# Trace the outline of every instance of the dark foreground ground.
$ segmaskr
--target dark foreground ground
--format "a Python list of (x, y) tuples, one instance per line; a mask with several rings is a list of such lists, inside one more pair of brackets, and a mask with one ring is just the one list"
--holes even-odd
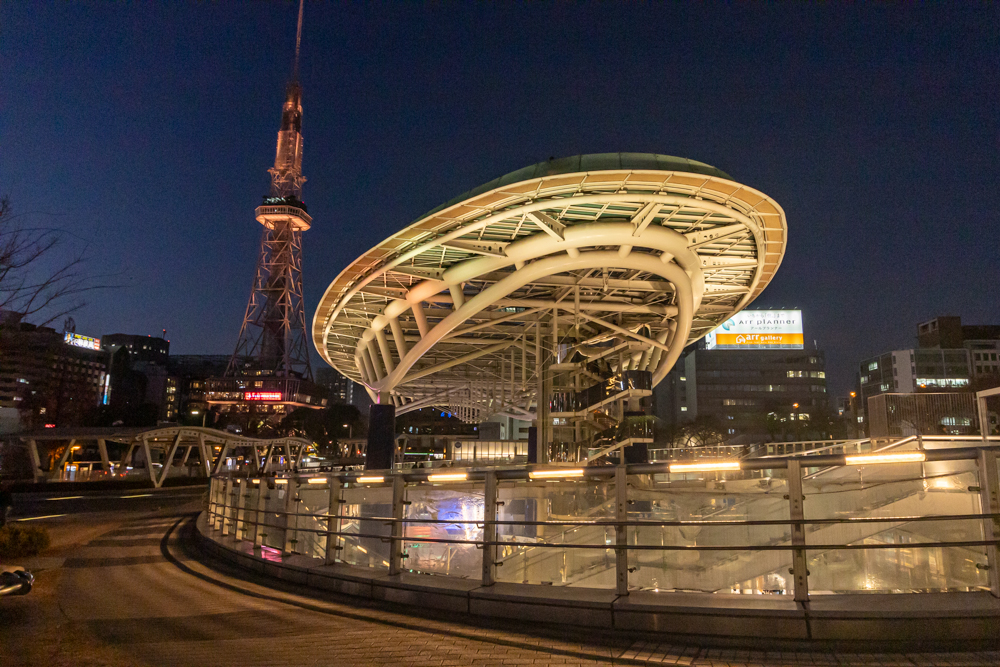
[(312, 597), (299, 587), (271, 583), (203, 557), (190, 542), (193, 519), (203, 504), (201, 487), (154, 491), (128, 491), (19, 497), (16, 518), (49, 517), (31, 520), (50, 528), (54, 543), (48, 554), (21, 562), (36, 573), (36, 589), (26, 597), (0, 599), (0, 666), (171, 665), (250, 667), (256, 665), (370, 665), (677, 664), (707, 666), (782, 665), (1000, 665), (1000, 651), (864, 654), (841, 652), (770, 651), (686, 646), (677, 643), (601, 637), (588, 632), (575, 636), (562, 629), (503, 624), (467, 624), (455, 617), (418, 615), (419, 610), (372, 606), (350, 598)]

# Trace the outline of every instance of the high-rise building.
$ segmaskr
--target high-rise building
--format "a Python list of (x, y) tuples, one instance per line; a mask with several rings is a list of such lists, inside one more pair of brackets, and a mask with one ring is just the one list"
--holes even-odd
[(0, 313), (0, 408), (11, 415), (17, 411), (22, 428), (36, 428), (51, 424), (57, 426), (77, 426), (89, 419), (95, 409), (108, 398), (108, 354), (101, 348), (101, 340), (69, 332), (59, 333), (53, 329), (21, 322), (18, 313)]
[(708, 418), (725, 438), (777, 436), (784, 432), (803, 431), (821, 413), (827, 413), (829, 402), (827, 391), (824, 351), (804, 348), (801, 311), (789, 311), (744, 311), (686, 351), (667, 377), (654, 392), (655, 414), (665, 422), (676, 426)]
[(141, 362), (166, 365), (169, 355), (169, 341), (164, 338), (150, 336), (118, 333), (114, 334), (105, 334), (102, 339), (102, 346), (110, 355), (114, 355), (118, 350), (123, 348), (129, 351), (133, 363)]
[(318, 369), (316, 375), (316, 383), (328, 389), (328, 399), (330, 404), (339, 404), (348, 405), (353, 404), (355, 391), (354, 382), (341, 374), (333, 368), (327, 367)]

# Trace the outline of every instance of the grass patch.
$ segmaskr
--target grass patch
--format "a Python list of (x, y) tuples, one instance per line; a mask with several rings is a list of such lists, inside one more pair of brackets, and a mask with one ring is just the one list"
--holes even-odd
[(46, 549), (50, 544), (50, 537), (48, 532), (44, 527), (33, 525), (25, 525), (15, 522), (6, 525), (0, 529), (0, 558), (13, 558), (29, 556), (33, 556)]

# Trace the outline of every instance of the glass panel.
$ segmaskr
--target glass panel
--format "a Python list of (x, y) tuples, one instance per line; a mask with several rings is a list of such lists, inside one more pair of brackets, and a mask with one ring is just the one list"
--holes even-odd
[[(773, 470), (762, 476), (756, 471), (718, 472), (629, 476), (629, 494), (628, 517), (629, 521), (708, 522), (703, 525), (630, 527), (627, 532), (629, 545), (705, 547), (749, 546), (790, 544), (791, 534), (789, 525), (734, 525), (712, 526), (710, 522), (788, 520), (787, 484), (783, 470)], [(788, 574), (792, 559), (791, 550), (643, 550), (629, 551), (629, 585), (640, 589), (653, 590), (787, 594), (791, 592), (792, 582)]]
[[(427, 483), (406, 487), (406, 499), (411, 503), (406, 506), (405, 518), (415, 520), (454, 521), (463, 523), (407, 523), (404, 528), (404, 536), (408, 538), (442, 540), (479, 541), (483, 540), (484, 496), (482, 482), (473, 484), (431, 486)], [(403, 549), (407, 556), (403, 563), (404, 567), (412, 571), (437, 573), (466, 578), (480, 578), (482, 573), (482, 551), (474, 544), (450, 544), (438, 542), (423, 542), (406, 540)]]
[(264, 518), (258, 510), (260, 494), (260, 489), (258, 485), (249, 484), (245, 493), (244, 506), (244, 516), (243, 533), (240, 537), (245, 540), (252, 541), (255, 539), (258, 530), (256, 523)]
[(904, 463), (833, 468), (803, 479), (806, 519), (854, 519), (870, 517), (902, 517), (897, 522), (820, 524), (807, 527), (807, 543), (817, 545), (870, 545), (893, 544), (899, 547), (850, 550), (812, 549), (808, 551), (810, 593), (967, 591), (987, 585), (986, 571), (978, 566), (986, 565), (985, 547), (908, 547), (907, 544), (984, 540), (981, 520), (907, 521), (906, 517), (975, 514), (980, 512), (979, 494), (974, 490), (978, 483), (978, 473), (975, 461)]
[(347, 533), (356, 533), (356, 536), (344, 535), (338, 560), (350, 564), (384, 570), (388, 570), (390, 551), (390, 543), (387, 539), (391, 534), (391, 528), (384, 519), (392, 516), (392, 489), (390, 484), (379, 486), (349, 486), (343, 490), (344, 503), (340, 515), (347, 517), (341, 521), (341, 531)]
[[(595, 549), (573, 548), (573, 544), (608, 545), (614, 544), (614, 529), (609, 526), (513, 525), (498, 525), (498, 540), (510, 543), (498, 548), (497, 559), (502, 565), (497, 568), (497, 581), (604, 588), (615, 588), (615, 558), (613, 549)], [(498, 519), (502, 521), (578, 521), (613, 520), (615, 515), (614, 481), (565, 481), (503, 482), (498, 485), (499, 512)], [(532, 546), (540, 544), (558, 544), (567, 546), (553, 547)]]
[(324, 533), (316, 531), (327, 531), (327, 520), (326, 516), (329, 510), (329, 485), (317, 485), (305, 483), (300, 488), (298, 493), (300, 502), (296, 503), (298, 515), (296, 522), (296, 543), (293, 550), (304, 555), (316, 558), (325, 558), (326, 551), (327, 537)]
[(285, 529), (284, 531), (285, 521), (284, 515), (285, 507), (285, 497), (288, 491), (287, 484), (282, 485), (266, 486), (262, 491), (265, 495), (265, 511), (260, 519), (261, 541), (263, 546), (270, 547), (280, 551), (284, 549)]

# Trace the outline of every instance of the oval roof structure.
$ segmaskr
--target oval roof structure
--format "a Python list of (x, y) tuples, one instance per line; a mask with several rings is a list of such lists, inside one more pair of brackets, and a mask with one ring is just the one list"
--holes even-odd
[(388, 393), (398, 407), (467, 406), (473, 421), (498, 412), (530, 419), (537, 390), (532, 383), (544, 362), (593, 354), (617, 346), (629, 352), (611, 363), (618, 370), (650, 370), (654, 385), (665, 376), (686, 344), (695, 341), (750, 303), (769, 282), (783, 259), (787, 230), (784, 213), (776, 201), (707, 164), (669, 156), (639, 153), (609, 153), (550, 160), (512, 172), (472, 190), (427, 213), (353, 262), (332, 282), (318, 305), (313, 324), (313, 341), (324, 360), (374, 393)]

